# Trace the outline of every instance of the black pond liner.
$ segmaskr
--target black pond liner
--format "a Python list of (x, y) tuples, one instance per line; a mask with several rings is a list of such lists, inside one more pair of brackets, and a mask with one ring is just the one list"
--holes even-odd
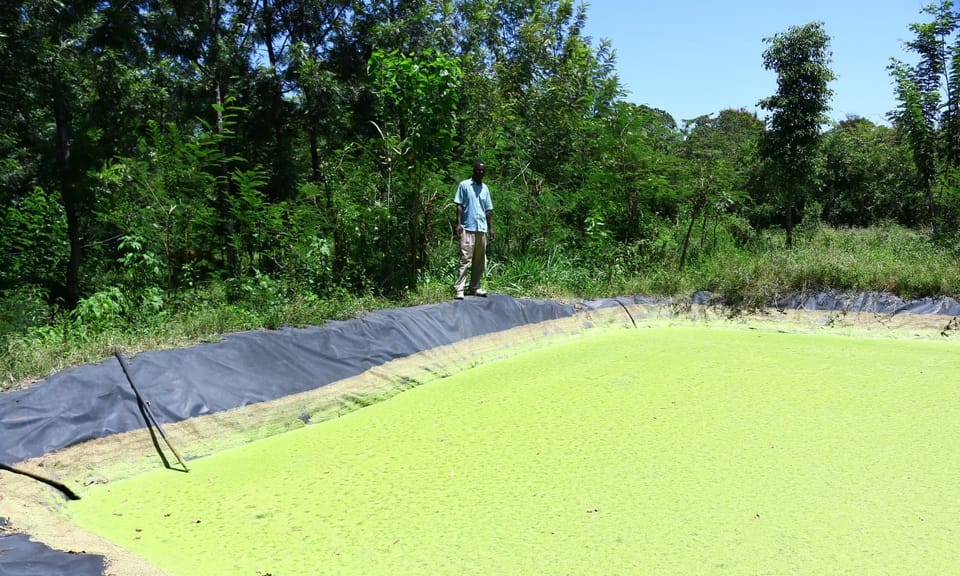
[[(80, 576), (93, 575), (98, 576), (103, 573), (105, 566), (105, 559), (101, 556), (79, 553), (70, 553), (52, 549), (42, 544), (30, 540), (27, 535), (20, 534), (0, 535), (0, 576), (60, 576), (75, 575)], [(5, 525), (5, 521), (0, 517), (0, 531)]]
[[(348, 321), (331, 321), (317, 327), (253, 331), (225, 335), (221, 342), (200, 344), (191, 348), (142, 352), (126, 360), (141, 396), (152, 401), (152, 411), (162, 425), (309, 391), (361, 373), (392, 360), (476, 336), (489, 334), (528, 324), (569, 317), (577, 311), (574, 306), (550, 301), (522, 300), (494, 295), (484, 298), (373, 312)], [(28, 388), (0, 395), (0, 463), (12, 464), (83, 442), (142, 428), (145, 421), (118, 359), (112, 356), (103, 362), (66, 369)]]
[[(522, 300), (500, 295), (374, 312), (352, 320), (328, 322), (318, 327), (245, 332), (226, 335), (221, 342), (203, 344), (186, 349), (143, 352), (128, 360), (131, 375), (143, 397), (154, 400), (153, 409), (162, 425), (316, 389), (399, 358), (462, 340), (540, 322), (569, 318), (583, 312), (620, 306), (628, 316), (628, 304), (669, 305), (674, 301), (639, 297), (599, 299), (574, 305), (544, 300)], [(0, 463), (10, 465), (89, 440), (143, 428), (145, 421), (117, 358), (112, 357), (100, 363), (67, 369), (26, 389), (0, 394)], [(0, 576), (100, 576), (104, 570), (104, 557), (53, 550), (20, 534), (0, 535)], [(831, 311), (960, 315), (960, 303), (950, 298), (906, 302), (887, 294), (847, 295), (825, 292), (808, 295), (798, 295), (770, 304), (775, 308)], [(702, 305), (722, 305), (722, 300), (707, 292), (697, 292), (688, 303)]]

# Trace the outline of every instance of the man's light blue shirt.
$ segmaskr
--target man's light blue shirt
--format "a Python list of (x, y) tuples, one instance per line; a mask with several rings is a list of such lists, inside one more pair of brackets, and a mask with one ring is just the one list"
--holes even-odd
[(486, 211), (493, 211), (493, 205), (489, 190), (486, 184), (478, 184), (471, 178), (461, 182), (458, 187), (454, 202), (463, 207), (463, 216), (461, 224), (466, 231), (487, 233), (487, 224)]

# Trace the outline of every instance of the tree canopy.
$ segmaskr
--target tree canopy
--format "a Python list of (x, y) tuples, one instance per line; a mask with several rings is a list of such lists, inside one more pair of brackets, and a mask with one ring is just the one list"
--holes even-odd
[(835, 77), (830, 68), (829, 38), (821, 22), (791, 28), (786, 32), (764, 40), (768, 45), (763, 55), (764, 67), (777, 73), (778, 90), (776, 94), (761, 101), (760, 105), (771, 112), (770, 129), (765, 136), (762, 149), (764, 158), (769, 161), (774, 173), (774, 177), (783, 197), (787, 248), (792, 245), (793, 212), (798, 200), (802, 200), (814, 181), (814, 169), (821, 133), (821, 127), (827, 120), (826, 116), (832, 92), (828, 85)]
[(942, 220), (957, 213), (956, 78), (956, 10), (946, 0), (927, 12), (933, 21), (912, 26), (919, 65), (890, 64), (901, 102), (889, 128), (857, 118), (830, 126), (824, 118), (830, 99), (829, 39), (821, 22), (794, 27), (768, 38), (762, 65), (778, 75), (778, 93), (762, 101), (768, 119), (742, 110), (718, 110), (679, 125), (667, 112), (626, 100), (617, 75), (616, 51), (608, 41), (585, 36), (589, 5), (571, 0), (362, 0), (207, 0), (203, 3), (174, 0), (14, 0), (0, 6), (0, 206), (0, 331), (48, 321), (54, 314), (105, 309), (140, 318), (158, 314), (184, 293), (214, 284), (225, 287), (227, 299), (254, 297), (281, 281), (288, 297), (323, 297), (340, 293), (396, 295), (450, 271), (454, 187), (476, 159), (485, 161), (498, 212), (497, 258), (515, 263), (563, 258), (589, 278), (687, 267), (724, 242), (744, 243), (767, 230), (785, 229), (789, 240), (798, 221), (822, 219), (838, 226), (893, 221), (922, 226), (934, 209)]

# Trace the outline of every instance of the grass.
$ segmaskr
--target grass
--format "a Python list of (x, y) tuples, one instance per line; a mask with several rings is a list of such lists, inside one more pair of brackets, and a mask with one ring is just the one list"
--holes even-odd
[(296, 296), (266, 305), (226, 304), (218, 287), (211, 287), (206, 292), (195, 294), (189, 302), (184, 299), (172, 305), (170, 310), (151, 318), (142, 318), (129, 322), (112, 322), (91, 325), (60, 318), (52, 324), (34, 328), (21, 335), (9, 335), (0, 341), (3, 351), (0, 361), (0, 389), (7, 390), (19, 388), (73, 365), (97, 362), (112, 355), (116, 348), (128, 353), (190, 346), (205, 341), (216, 341), (225, 333), (289, 325), (293, 326), (318, 325), (328, 320), (348, 319), (365, 311), (391, 306), (390, 302), (383, 299), (342, 295), (329, 299), (308, 298)]
[(702, 288), (727, 296), (737, 303), (752, 305), (764, 305), (772, 299), (792, 294), (831, 290), (845, 293), (874, 292), (892, 293), (906, 300), (920, 297), (957, 296), (960, 291), (960, 270), (956, 265), (956, 256), (948, 250), (937, 246), (921, 233), (896, 226), (883, 226), (866, 229), (837, 229), (820, 227), (799, 234), (791, 251), (784, 249), (779, 236), (763, 238), (742, 250), (727, 252), (704, 263), (699, 272)]
[[(487, 286), (490, 290), (516, 297), (572, 300), (628, 295), (688, 298), (694, 291), (707, 290), (723, 296), (730, 305), (745, 308), (761, 308), (775, 299), (793, 294), (830, 290), (847, 293), (886, 292), (908, 299), (929, 296), (960, 296), (960, 271), (954, 253), (931, 242), (925, 234), (891, 224), (864, 229), (836, 229), (820, 226), (797, 230), (793, 249), (785, 250), (783, 234), (767, 233), (739, 243), (722, 239), (693, 255), (687, 268), (681, 271), (664, 257), (652, 264), (641, 261), (654, 258), (640, 250), (594, 249), (592, 261), (556, 248), (545, 254), (492, 258)], [(83, 317), (61, 315), (27, 324), (30, 328), (0, 336), (0, 390), (16, 389), (72, 365), (98, 361), (111, 355), (116, 347), (128, 352), (188, 346), (230, 332), (282, 326), (317, 325), (332, 319), (345, 319), (373, 310), (438, 302), (450, 299), (454, 263), (446, 256), (422, 276), (417, 288), (395, 298), (337, 292), (321, 297), (288, 288), (280, 281), (259, 277), (242, 290), (216, 283), (167, 300), (161, 310), (124, 314), (88, 305)]]

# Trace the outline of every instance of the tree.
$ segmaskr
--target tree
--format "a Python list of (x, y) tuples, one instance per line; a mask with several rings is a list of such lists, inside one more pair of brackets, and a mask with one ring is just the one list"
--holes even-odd
[(648, 225), (655, 213), (663, 214), (667, 204), (673, 204), (679, 187), (675, 186), (679, 160), (675, 152), (681, 141), (674, 119), (664, 111), (621, 101), (604, 119), (597, 138), (591, 139), (595, 144), (587, 148), (584, 163), (592, 204), (587, 205), (595, 217), (601, 216), (617, 241), (630, 243), (645, 239), (644, 225)]
[(686, 181), (694, 183), (689, 199), (691, 207), (690, 219), (681, 250), (680, 269), (684, 266), (694, 224), (698, 218), (702, 218), (701, 246), (705, 241), (708, 221), (711, 214), (715, 216), (714, 225), (718, 224), (721, 213), (741, 207), (748, 196), (748, 186), (756, 165), (756, 149), (765, 129), (764, 124), (755, 115), (743, 110), (724, 109), (715, 118), (710, 115), (702, 116), (687, 122), (687, 133), (681, 152), (688, 161), (690, 171)]
[(894, 78), (898, 107), (890, 116), (905, 133), (911, 148), (919, 186), (926, 200), (927, 216), (935, 231), (939, 229), (943, 214), (938, 213), (937, 205), (944, 199), (937, 191), (938, 183), (943, 183), (942, 192), (951, 193), (960, 179), (958, 172), (960, 165), (960, 37), (951, 38), (957, 31), (960, 23), (951, 0), (942, 0), (937, 4), (928, 5), (921, 11), (933, 17), (930, 22), (910, 24), (910, 28), (916, 38), (904, 45), (919, 56), (918, 62), (912, 66), (892, 58), (888, 69)]
[(825, 122), (832, 93), (828, 85), (835, 77), (829, 66), (832, 56), (829, 47), (830, 39), (821, 22), (792, 27), (785, 32), (763, 40), (769, 46), (763, 53), (764, 68), (778, 73), (778, 93), (760, 101), (760, 106), (773, 114), (761, 148), (762, 156), (770, 161), (782, 198), (786, 232), (786, 247), (793, 247), (793, 212), (813, 183), (816, 156), (821, 137), (821, 126)]
[(428, 174), (442, 168), (444, 159), (449, 159), (456, 131), (456, 114), (462, 73), (457, 60), (428, 49), (416, 56), (406, 55), (395, 50), (388, 53), (378, 50), (373, 53), (369, 66), (371, 86), (377, 98), (382, 139), (395, 139), (395, 144), (388, 147), (384, 160), (388, 189), (387, 205), (391, 206), (390, 183), (394, 177), (407, 175), (399, 195), (398, 214), (406, 223), (408, 244), (406, 252), (406, 275), (410, 286), (415, 284), (417, 275), (426, 264), (426, 250), (430, 240), (430, 226), (437, 194), (427, 188)]
[[(336, 77), (335, 64), (338, 59), (343, 70), (355, 75), (364, 69), (365, 58), (355, 52), (348, 39), (351, 15), (350, 0), (273, 0), (264, 2), (261, 12), (260, 33), (268, 55), (267, 67), (262, 72), (274, 78), (267, 89), (271, 91), (273, 103), (264, 101), (264, 111), (274, 116), (272, 129), (279, 146), (286, 137), (284, 130), (290, 131), (290, 139), (299, 131), (306, 134), (309, 157), (309, 181), (320, 184), (323, 180), (323, 157), (340, 145), (338, 130), (348, 123), (343, 120), (347, 115), (343, 109), (345, 88), (351, 77)], [(278, 110), (286, 110), (288, 114), (281, 114)], [(328, 209), (333, 201), (328, 198)], [(285, 102), (284, 93), (290, 95)]]
[(916, 185), (915, 170), (912, 164), (909, 147), (901, 140), (898, 129), (876, 124), (864, 118), (848, 117), (824, 134), (819, 170), (820, 185), (810, 198), (821, 206), (823, 221), (833, 226), (870, 226), (889, 219), (908, 226), (922, 224), (925, 212), (922, 193)]
[[(144, 61), (137, 37), (140, 16), (138, 3), (103, 0), (86, 0), (67, 3), (26, 1), (4, 3), (0, 19), (0, 33), (4, 86), (0, 91), (0, 108), (4, 109), (0, 145), (20, 161), (11, 180), (4, 178), (3, 197), (23, 198), (41, 193), (60, 198), (69, 250), (63, 276), (57, 281), (31, 274), (31, 280), (45, 280), (68, 307), (74, 306), (82, 295), (81, 272), (86, 250), (94, 243), (87, 235), (96, 226), (94, 210), (96, 198), (89, 176), (103, 161), (136, 141), (137, 121), (150, 98), (146, 83), (133, 72)], [(37, 246), (36, 250), (50, 250), (50, 246)]]

